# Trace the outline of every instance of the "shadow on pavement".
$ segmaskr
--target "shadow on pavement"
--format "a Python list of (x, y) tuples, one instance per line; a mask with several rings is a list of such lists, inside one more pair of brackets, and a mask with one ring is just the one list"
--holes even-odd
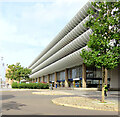
[(12, 95), (2, 95), (2, 99), (0, 97), (0, 100), (6, 100), (12, 98), (16, 97)]
[(7, 111), (12, 109), (17, 110), (21, 110), (20, 107), (25, 106), (27, 105), (23, 104), (17, 103), (14, 101), (9, 101), (11, 102), (3, 103), (2, 104), (2, 110), (7, 110)]

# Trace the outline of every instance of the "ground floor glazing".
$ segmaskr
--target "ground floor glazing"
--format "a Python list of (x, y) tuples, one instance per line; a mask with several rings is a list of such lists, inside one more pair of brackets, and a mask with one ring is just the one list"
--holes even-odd
[[(102, 85), (102, 70), (94, 67), (86, 67), (84, 64), (82, 65), (71, 68), (68, 68), (62, 71), (60, 71), (50, 74), (37, 78), (33, 79), (32, 82), (36, 82), (51, 83), (53, 87), (72, 87), (81, 88), (79, 87), (88, 88), (100, 88)], [(111, 79), (111, 75), (110, 73), (105, 75), (107, 80), (105, 82), (108, 86), (109, 88), (110, 86)]]

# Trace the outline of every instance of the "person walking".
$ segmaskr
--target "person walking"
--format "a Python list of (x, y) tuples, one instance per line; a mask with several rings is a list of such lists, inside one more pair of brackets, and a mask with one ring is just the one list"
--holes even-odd
[(7, 88), (9, 88), (9, 83), (7, 83)]
[(50, 90), (53, 90), (53, 87), (51, 82), (50, 86)]
[(106, 97), (107, 95), (108, 88), (106, 84), (104, 86), (104, 93)]
[(56, 82), (55, 88), (57, 88), (57, 84)]

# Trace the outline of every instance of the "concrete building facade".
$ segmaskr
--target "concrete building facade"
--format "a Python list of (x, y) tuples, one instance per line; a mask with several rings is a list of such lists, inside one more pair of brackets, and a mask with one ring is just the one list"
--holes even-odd
[[(93, 67), (86, 67), (84, 63), (83, 65), (83, 60), (80, 56), (80, 52), (84, 49), (88, 50), (89, 52), (89, 48), (87, 47), (87, 43), (89, 40), (89, 35), (92, 34), (92, 30), (84, 27), (85, 22), (90, 19), (89, 18), (88, 13), (87, 14), (88, 9), (92, 7), (90, 3), (88, 1), (70, 21), (59, 33), (48, 45), (32, 62), (29, 66), (30, 69), (32, 69), (32, 73), (29, 78), (32, 78), (34, 82), (41, 82), (52, 83), (54, 87), (56, 83), (59, 87), (72, 87), (70, 86), (79, 87), (84, 87), (82, 88), (91, 87), (99, 87), (102, 83), (102, 74), (101, 69), (100, 69)], [(120, 68), (120, 64), (119, 66), (114, 69), (116, 70), (108, 71), (107, 82), (110, 86), (112, 88), (118, 88), (118, 84), (117, 80), (119, 79), (120, 75), (119, 76), (118, 71)]]

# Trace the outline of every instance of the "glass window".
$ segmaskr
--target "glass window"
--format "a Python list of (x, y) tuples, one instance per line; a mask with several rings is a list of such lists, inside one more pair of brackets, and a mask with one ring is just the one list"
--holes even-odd
[(60, 80), (65, 80), (65, 72), (60, 72)]
[(72, 69), (72, 78), (76, 78), (77, 72), (76, 74), (76, 69)]
[(44, 76), (44, 82), (47, 82), (47, 76)]
[(57, 76), (57, 80), (60, 80), (60, 73), (58, 71)]
[(71, 72), (70, 74), (71, 70), (70, 68), (68, 71), (68, 79), (71, 79)]
[(80, 66), (76, 68), (76, 76), (77, 78), (81, 78), (82, 76), (82, 66)]
[(100, 69), (93, 67), (87, 67), (86, 74), (88, 79), (89, 78), (102, 78), (102, 74), (101, 69)]
[(95, 77), (98, 78), (102, 78), (102, 73), (101, 69), (99, 69), (97, 68), (95, 72)]
[(52, 74), (50, 74), (50, 81), (52, 81)]
[(55, 74), (52, 74), (52, 81), (55, 81)]
[(76, 70), (76, 78), (79, 78), (79, 67), (77, 67)]
[(99, 84), (99, 80), (92, 80), (92, 83), (95, 84)]
[(40, 81), (41, 83), (42, 79), (40, 76)]

